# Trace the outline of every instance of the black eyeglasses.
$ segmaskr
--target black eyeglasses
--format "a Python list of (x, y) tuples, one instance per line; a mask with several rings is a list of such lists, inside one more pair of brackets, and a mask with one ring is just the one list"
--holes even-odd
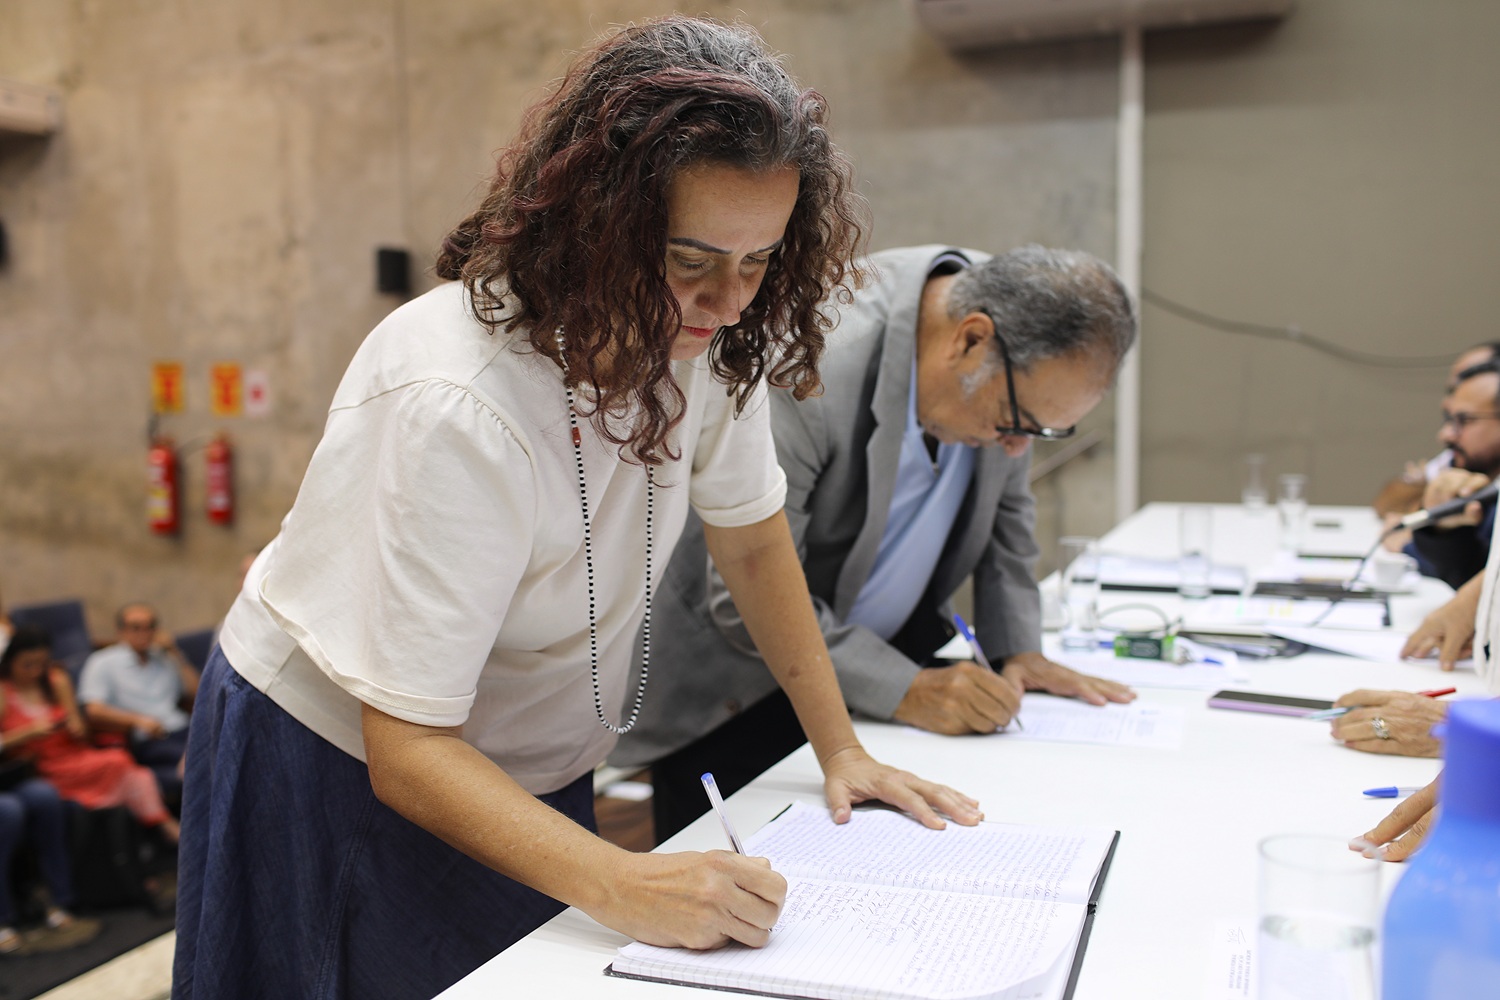
[(1071, 437), (1076, 433), (1076, 425), (1065, 428), (1049, 428), (1045, 427), (1029, 428), (1022, 426), (1019, 408), (1016, 397), (1012, 364), (1004, 341), (996, 331), (996, 339), (1003, 361), (1012, 420), (1009, 427), (997, 426), (996, 431), (1003, 436), (1022, 436), (1047, 440), (1059, 440)]
[(1492, 413), (1461, 413), (1451, 414), (1445, 411), (1441, 415), (1440, 427), (1451, 424), (1457, 433), (1462, 433), (1467, 426), (1478, 421), (1490, 419), (1500, 419), (1500, 414)]

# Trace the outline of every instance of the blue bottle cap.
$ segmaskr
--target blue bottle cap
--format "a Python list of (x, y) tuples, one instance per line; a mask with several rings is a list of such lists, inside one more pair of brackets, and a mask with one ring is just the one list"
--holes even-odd
[(1444, 755), (1446, 764), (1442, 779), (1440, 795), (1444, 811), (1448, 814), (1490, 823), (1500, 823), (1500, 700), (1470, 699), (1453, 702), (1449, 708)]

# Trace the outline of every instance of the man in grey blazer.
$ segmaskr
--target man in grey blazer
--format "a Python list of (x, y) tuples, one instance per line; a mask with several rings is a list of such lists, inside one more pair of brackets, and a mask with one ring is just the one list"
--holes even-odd
[[(769, 397), (778, 456), (789, 480), (786, 510), (832, 659), (848, 706), (870, 718), (893, 719), (942, 733), (991, 732), (1011, 722), (1023, 689), (1040, 689), (1100, 703), (1133, 699), (1128, 689), (1054, 664), (1040, 653), (1040, 601), (1035, 579), (1034, 502), (1028, 484), (1030, 439), (1064, 437), (1105, 395), (1136, 332), (1128, 296), (1109, 267), (1087, 254), (1027, 247), (998, 256), (936, 245), (889, 250), (870, 257), (871, 278), (850, 303), (828, 303), (841, 314), (820, 366), (823, 394), (800, 402), (775, 389)], [(621, 766), (652, 764), (657, 837), (667, 837), (708, 808), (696, 776), (710, 769), (726, 795), (749, 781), (804, 741), (796, 717), (760, 658), (705, 550), (702, 534), (688, 527), (654, 599), (650, 682), (639, 720), (610, 758)], [(975, 634), (998, 675), (969, 662), (923, 669), (952, 632), (949, 598), (971, 574), (974, 580)]]

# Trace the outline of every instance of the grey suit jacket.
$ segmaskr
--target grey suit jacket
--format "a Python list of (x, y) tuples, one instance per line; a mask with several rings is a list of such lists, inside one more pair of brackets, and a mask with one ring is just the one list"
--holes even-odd
[[(771, 392), (772, 423), (779, 460), (789, 480), (786, 512), (845, 699), (851, 708), (873, 718), (889, 719), (921, 668), (866, 627), (843, 624), (872, 568), (885, 529), (907, 414), (920, 298), (933, 262), (944, 252), (957, 252), (976, 262), (987, 254), (936, 245), (884, 251), (869, 258), (877, 273), (842, 312), (820, 367), (824, 393), (799, 403), (786, 391)], [(708, 555), (700, 523), (690, 518), (655, 597), (650, 674), (640, 719), (609, 759), (621, 767), (647, 763), (690, 743), (776, 689), (776, 682), (756, 652)], [(973, 574), (976, 634), (992, 663), (1040, 647), (1040, 599), (1035, 581), (1034, 502), (1028, 484), (1030, 452), (1013, 460), (998, 447), (979, 450), (971, 483), (923, 599), (940, 606)]]

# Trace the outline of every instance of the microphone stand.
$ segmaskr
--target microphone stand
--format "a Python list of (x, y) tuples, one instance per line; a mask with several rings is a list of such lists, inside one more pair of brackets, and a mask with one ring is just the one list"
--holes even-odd
[(1354, 585), (1368, 562), (1389, 536), (1397, 531), (1410, 528), (1414, 530), (1426, 527), (1444, 518), (1461, 512), (1471, 503), (1484, 504), (1494, 502), (1500, 490), (1500, 481), (1494, 481), (1469, 496), (1455, 498), (1428, 509), (1422, 509), (1408, 514), (1380, 534), (1372, 547), (1359, 561), (1350, 577), (1344, 582), (1338, 593), (1329, 598), (1329, 605), (1308, 626), (1315, 627), (1321, 623), (1339, 602), (1355, 592)]

